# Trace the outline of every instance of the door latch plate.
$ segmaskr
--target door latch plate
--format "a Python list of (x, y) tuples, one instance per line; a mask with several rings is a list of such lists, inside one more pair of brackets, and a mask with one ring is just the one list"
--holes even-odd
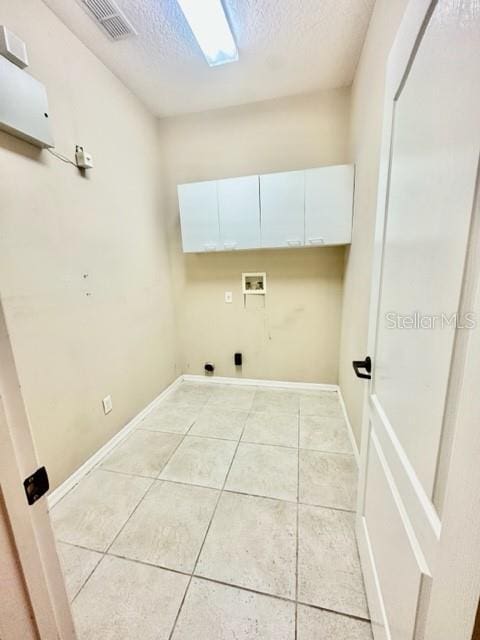
[(27, 499), (29, 505), (33, 505), (38, 500), (49, 490), (49, 481), (47, 472), (45, 466), (41, 467), (31, 475), (25, 479), (23, 484), (24, 486)]

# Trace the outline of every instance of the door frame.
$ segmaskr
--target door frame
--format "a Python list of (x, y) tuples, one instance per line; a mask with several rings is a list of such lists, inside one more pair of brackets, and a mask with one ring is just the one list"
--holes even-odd
[[(462, 357), (458, 359), (456, 392), (453, 398), (456, 408), (452, 451), (448, 463), (448, 484), (441, 521), (433, 506), (423, 501), (426, 517), (425, 535), (429, 536), (436, 552), (424, 564), (425, 571), (421, 586), (414, 640), (470, 640), (480, 594), (480, 579), (477, 568), (480, 564), (480, 432), (477, 423), (480, 406), (476, 382), (480, 377), (480, 327), (475, 331), (465, 332), (459, 348)], [(367, 346), (367, 353), (374, 356), (378, 321), (385, 234), (395, 103), (430, 18), (437, 4), (437, 0), (409, 0), (387, 62), (374, 238)], [(390, 640), (386, 624), (387, 619), (374, 558), (363, 514), (365, 501), (366, 476), (371, 435), (370, 418), (370, 399), (372, 380), (364, 388), (356, 531), (373, 627), (376, 640)], [(479, 180), (477, 175), (477, 193), (470, 236), (468, 262), (480, 270), (480, 243), (478, 193)], [(473, 276), (468, 293), (465, 286), (462, 293), (480, 318), (480, 294), (478, 290), (478, 276)], [(457, 589), (451, 590), (453, 577)], [(419, 498), (424, 493), (420, 486), (418, 493)], [(468, 279), (468, 263), (464, 275)]]
[[(39, 466), (16, 366), (3, 305), (0, 298), (0, 493), (2, 526), (10, 542), (2, 547), (4, 553), (13, 552), (14, 557), (1, 565), (7, 572), (6, 579), (12, 591), (9, 598), (0, 599), (0, 627), (7, 638), (17, 638), (21, 627), (23, 635), (29, 626), (30, 637), (45, 640), (75, 640), (76, 637), (69, 603), (48, 513), (45, 495), (29, 507), (23, 485), (23, 480), (34, 472)], [(23, 610), (14, 617), (8, 607), (13, 599), (19, 607), (23, 602)]]

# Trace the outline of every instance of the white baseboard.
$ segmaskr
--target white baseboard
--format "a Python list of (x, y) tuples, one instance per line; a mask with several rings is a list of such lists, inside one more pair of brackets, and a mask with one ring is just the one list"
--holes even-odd
[(191, 382), (203, 383), (230, 384), (250, 386), (258, 386), (282, 388), (302, 389), (309, 390), (338, 391), (338, 385), (330, 384), (313, 383), (303, 382), (294, 382), (258, 379), (238, 378), (214, 376), (208, 376), (188, 374), (183, 374), (183, 380)]
[(177, 387), (183, 380), (183, 376), (179, 376), (174, 382), (167, 387), (150, 403), (94, 454), (80, 467), (58, 487), (47, 496), (47, 504), (49, 511), (56, 504), (75, 486), (91, 471), (99, 464), (106, 455), (110, 453), (113, 448), (129, 435), (132, 430), (143, 420), (145, 416), (149, 413)]
[(347, 425), (347, 429), (357, 464), (358, 467), (360, 463), (360, 456), (358, 447), (355, 439), (353, 430), (347, 411), (346, 407), (340, 387), (338, 387), (338, 395), (344, 416)]

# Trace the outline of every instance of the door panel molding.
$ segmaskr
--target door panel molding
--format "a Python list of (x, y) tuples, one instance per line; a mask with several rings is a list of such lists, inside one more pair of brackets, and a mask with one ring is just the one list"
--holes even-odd
[(394, 482), (403, 498), (406, 511), (413, 524), (423, 556), (427, 559), (428, 565), (432, 566), (434, 559), (434, 552), (441, 533), (441, 522), (433, 505), (426, 493), (406, 455), (388, 419), (375, 396), (371, 396), (370, 405), (372, 412), (372, 436), (386, 461)]
[(384, 623), (387, 634), (394, 638), (407, 638), (408, 629), (414, 626), (417, 612), (417, 604), (423, 577), (428, 575), (428, 567), (401, 497), (373, 429), (370, 444), (368, 478), (365, 508), (365, 527), (368, 532), (371, 543), (372, 555), (376, 560), (376, 569), (382, 588), (382, 594), (388, 597), (384, 601), (385, 618)]
[(365, 517), (363, 515), (357, 518), (356, 527), (356, 531), (359, 553), (362, 560), (362, 566), (365, 585), (368, 596), (368, 602), (372, 628), (375, 640), (391, 640), (391, 635), (389, 630), (387, 617), (375, 560), (369, 533)]

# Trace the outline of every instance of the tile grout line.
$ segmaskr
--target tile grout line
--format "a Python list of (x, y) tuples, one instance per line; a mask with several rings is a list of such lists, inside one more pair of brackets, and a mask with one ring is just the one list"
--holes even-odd
[(153, 478), (151, 483), (149, 487), (145, 493), (135, 507), (123, 525), (114, 537), (108, 547), (105, 553), (107, 553), (113, 545), (124, 529), (146, 497), (154, 485), (157, 481), (162, 482), (164, 481), (159, 478), (161, 474), (177, 451), (183, 442), (186, 436), (182, 436), (179, 441), (170, 454), (165, 462), (162, 466), (157, 475)]
[[(211, 489), (219, 491), (222, 490), (218, 487), (214, 487), (209, 485), (202, 485), (190, 482), (183, 481), (143, 475), (131, 473), (127, 473), (120, 471), (106, 468), (102, 468), (102, 471), (122, 475), (139, 478), (147, 479), (160, 482), (191, 486), (203, 489)], [(290, 504), (297, 504), (297, 500), (293, 500), (243, 491), (230, 489), (224, 489), (224, 492), (233, 494), (278, 501), (286, 502)], [(311, 502), (307, 502), (299, 501), (300, 506), (301, 505), (324, 509), (329, 509), (346, 513), (355, 513), (355, 509), (350, 509), (323, 504), (318, 504)], [(238, 441), (240, 445), (243, 444), (243, 441)], [(303, 449), (298, 452), (303, 451)], [(228, 441), (232, 442), (236, 441)]]
[[(241, 440), (242, 443), (261, 446), (277, 447), (296, 450), (298, 448), (302, 450), (316, 452), (323, 454), (351, 457), (356, 458), (353, 452), (351, 453), (343, 451), (334, 451), (326, 449), (311, 448), (309, 447), (292, 446), (269, 442), (261, 442), (250, 440)], [(138, 426), (134, 431), (141, 430), (156, 433), (163, 433), (171, 435), (177, 435), (218, 440), (229, 442), (233, 442), (237, 441), (237, 438), (222, 438), (217, 436), (192, 433), (191, 430), (197, 420), (195, 419), (194, 423), (184, 432), (155, 429)], [(255, 412), (251, 412), (247, 414), (249, 416)], [(270, 415), (275, 416), (274, 411)], [(294, 414), (287, 414), (293, 417)]]
[[(241, 441), (246, 425), (248, 417), (247, 417), (238, 440), (231, 460), (221, 488), (213, 511), (201, 545), (198, 553), (186, 588), (178, 610), (170, 633), (168, 639), (168, 640), (172, 640), (179, 619), (192, 581), (202, 552), (221, 498), (224, 492), (224, 489)], [(253, 403), (253, 396), (252, 398), (252, 405)]]
[[(84, 550), (98, 553), (103, 556), (106, 555), (145, 566), (159, 569), (188, 577), (194, 577), (200, 580), (228, 587), (278, 600), (295, 604), (295, 600), (264, 591), (257, 590), (234, 583), (230, 583), (197, 574), (186, 572), (166, 566), (136, 559), (110, 552), (103, 553), (78, 544), (74, 544), (59, 540), (59, 542)], [(319, 610), (325, 611), (363, 622), (372, 622), (369, 618), (343, 612), (307, 602), (299, 601), (297, 604)]]
[[(161, 483), (172, 484), (195, 487), (201, 489), (207, 489), (219, 491), (222, 489), (208, 485), (201, 485), (189, 482), (170, 479), (165, 479), (158, 477), (146, 476), (130, 473), (126, 473), (110, 469), (101, 469), (105, 472), (137, 478), (141, 478)], [(285, 502), (293, 505), (297, 504), (297, 500), (291, 500), (244, 491), (229, 489), (224, 489), (223, 492), (226, 493), (263, 499), (264, 500), (271, 500), (279, 502)], [(355, 510), (323, 504), (318, 504), (299, 501), (299, 505), (321, 509), (325, 509), (347, 513), (354, 514)], [(73, 546), (83, 546), (64, 540), (60, 541)], [(99, 553), (103, 553), (95, 549), (90, 549)], [(243, 444), (240, 440), (239, 445)], [(87, 546), (83, 548), (89, 549)]]
[[(194, 574), (192, 577), (208, 582), (248, 592), (289, 603), (296, 604), (294, 599), (247, 587), (233, 583), (226, 582), (216, 579)], [(343, 612), (318, 605), (316, 605), (306, 602), (298, 601), (298, 605), (309, 607), (313, 609), (329, 612), (334, 614), (363, 622), (371, 623), (371, 619), (356, 615)]]
[[(152, 488), (159, 479), (158, 477), (170, 460), (184, 439), (184, 435), (174, 449), (173, 449), (166, 462), (155, 478), (148, 477), (151, 481), (150, 485), (141, 498), (124, 523), (105, 550), (102, 552), (102, 557), (101, 559), (82, 585), (74, 597), (71, 601), (72, 605), (74, 601), (85, 587), (96, 570), (104, 560), (110, 549), (130, 520), (138, 508)], [(131, 474), (122, 474), (126, 476)]]
[[(84, 586), (89, 580), (97, 568), (103, 560), (105, 556), (105, 553), (98, 552), (101, 553), (101, 557), (90, 572), (84, 582), (79, 588), (72, 598), (70, 602), (71, 606)], [(80, 548), (85, 549), (84, 547), (80, 547)]]

